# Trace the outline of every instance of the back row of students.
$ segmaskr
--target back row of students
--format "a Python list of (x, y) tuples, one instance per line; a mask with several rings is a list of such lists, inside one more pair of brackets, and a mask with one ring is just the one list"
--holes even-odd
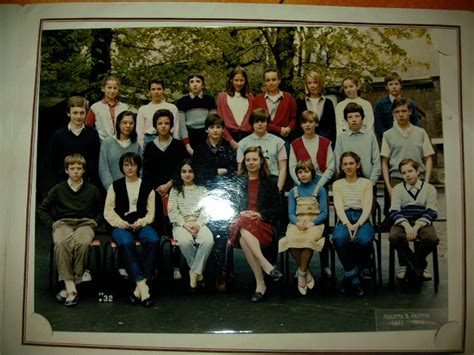
[[(175, 121), (171, 110), (161, 109), (154, 113), (152, 122), (158, 136), (153, 140), (154, 144), (149, 144), (145, 147), (143, 170), (145, 183), (163, 198), (167, 195), (172, 185), (172, 172), (187, 155), (184, 143), (171, 137), (171, 129)], [(247, 167), (246, 154), (250, 148), (258, 146), (265, 165), (269, 164), (269, 171), (278, 181), (274, 186), (281, 190), (285, 179), (281, 177), (286, 174), (286, 152), (283, 139), (266, 133), (272, 117), (263, 109), (257, 109), (252, 112), (249, 118), (254, 133), (240, 141), (237, 155), (238, 169), (244, 172)], [(318, 176), (316, 184), (318, 190), (332, 178), (335, 167), (330, 141), (315, 134), (319, 116), (311, 111), (306, 111), (301, 114), (301, 127), (305, 135), (292, 142), (290, 153), (290, 170), (297, 174), (297, 170), (291, 165), (292, 157), (294, 162), (305, 160), (311, 160), (315, 172), (313, 177)], [(210, 114), (205, 121), (204, 129), (208, 136), (207, 140), (196, 148), (195, 160), (201, 164), (200, 170), (210, 172), (204, 182), (209, 182), (222, 176), (232, 176), (235, 168), (231, 146), (221, 139), (225, 127), (221, 116)], [(141, 148), (135, 141), (135, 118), (132, 112), (124, 111), (118, 115), (116, 123), (116, 136), (108, 138), (103, 142), (101, 149), (101, 162), (105, 161), (99, 170), (110, 169), (111, 181), (119, 179), (124, 173), (124, 166), (111, 158), (113, 154), (107, 150), (107, 141), (115, 145), (116, 152), (115, 157), (122, 156), (125, 150), (134, 147), (136, 155), (140, 156)], [(372, 177), (372, 172), (378, 168), (378, 154), (373, 154), (378, 148), (372, 133), (361, 130), (365, 114), (363, 108), (357, 104), (351, 102), (344, 111), (344, 117), (349, 123), (349, 130), (341, 135), (354, 136), (353, 142), (357, 142), (358, 137), (368, 137), (373, 142), (369, 145), (359, 142), (362, 149), (359, 153), (364, 158), (364, 163), (355, 162), (363, 167), (368, 166), (365, 170), (366, 177)], [(391, 107), (398, 123), (390, 132), (397, 137), (407, 138), (412, 148), (399, 155), (419, 155), (413, 160), (420, 161), (420, 152), (425, 153), (425, 145), (430, 147), (421, 128), (412, 127), (409, 121), (410, 111), (408, 101), (398, 98)], [(75, 97), (69, 101), (69, 113), (71, 120), (67, 131), (78, 137), (84, 132), (92, 132), (81, 124), (85, 117), (85, 99)], [(357, 145), (352, 146), (348, 137), (349, 146), (343, 146), (344, 140), (339, 138), (337, 143), (343, 153), (349, 150), (358, 150)], [(162, 221), (163, 210), (161, 200), (155, 206), (155, 220)], [(383, 143), (391, 149), (404, 149), (385, 140), (385, 135), (389, 140), (390, 134), (385, 134)], [(259, 300), (264, 293), (260, 289), (253, 298)], [(118, 166), (119, 174), (112, 176), (113, 165)], [(250, 260), (255, 261), (255, 250), (251, 249)], [(137, 283), (136, 295), (147, 292), (140, 291)], [(394, 159), (389, 159), (390, 167), (396, 163)], [(311, 286), (311, 279), (307, 279), (307, 286)], [(374, 175), (372, 185), (378, 179)], [(418, 136), (410, 137), (414, 131)], [(349, 235), (355, 235), (357, 228), (355, 230)], [(346, 226), (347, 230), (351, 230), (350, 226)], [(78, 146), (72, 149), (80, 150)], [(278, 277), (278, 271), (273, 273)], [(198, 276), (193, 280), (198, 281)], [(346, 272), (354, 272), (352, 269)]]
[[(307, 94), (304, 99), (297, 100), (290, 94), (280, 89), (281, 77), (276, 69), (266, 69), (262, 75), (266, 91), (254, 97), (250, 91), (247, 74), (241, 67), (230, 71), (225, 90), (217, 96), (217, 100), (204, 92), (205, 78), (199, 74), (193, 74), (188, 77), (189, 94), (182, 97), (174, 104), (166, 102), (164, 81), (157, 78), (151, 79), (148, 84), (148, 90), (151, 102), (138, 108), (137, 127), (138, 141), (142, 148), (157, 134), (152, 122), (153, 113), (160, 109), (169, 109), (175, 118), (173, 137), (183, 140), (189, 153), (192, 154), (193, 147), (205, 140), (204, 121), (208, 114), (217, 112), (224, 120), (225, 126), (224, 138), (236, 149), (240, 140), (252, 131), (248, 121), (251, 112), (257, 108), (263, 108), (270, 114), (271, 122), (267, 131), (286, 139), (298, 138), (297, 115), (306, 110), (311, 110), (318, 115), (320, 122), (317, 133), (335, 143), (337, 135), (348, 128), (343, 116), (343, 110), (348, 103), (354, 102), (362, 106), (365, 114), (364, 129), (375, 132), (380, 141), (385, 131), (392, 127), (393, 123), (391, 104), (395, 98), (401, 97), (401, 77), (393, 71), (384, 78), (388, 95), (376, 103), (374, 111), (369, 102), (359, 97), (360, 85), (357, 77), (350, 75), (342, 79), (342, 85), (346, 98), (334, 108), (332, 101), (323, 95), (325, 80), (319, 73), (312, 71), (305, 76), (305, 90)], [(86, 119), (86, 125), (97, 129), (101, 141), (115, 133), (115, 119), (119, 113), (129, 109), (128, 105), (119, 100), (119, 79), (110, 76), (103, 79), (102, 88), (104, 98), (91, 106)], [(409, 105), (412, 112), (411, 118), (412, 124), (419, 125), (415, 103), (410, 100)]]

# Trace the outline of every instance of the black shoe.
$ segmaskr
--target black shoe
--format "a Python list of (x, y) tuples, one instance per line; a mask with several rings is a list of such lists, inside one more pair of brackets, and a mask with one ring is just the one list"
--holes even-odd
[(77, 292), (75, 292), (74, 294), (73, 292), (73, 297), (72, 299), (66, 298), (64, 305), (67, 307), (71, 307), (77, 305), (79, 301), (79, 296)]
[(146, 307), (147, 308), (152, 306), (153, 304), (153, 299), (150, 297), (142, 301), (141, 302), (142, 306)]
[(257, 303), (263, 300), (265, 294), (264, 294), (260, 292), (256, 292), (252, 295), (251, 300), (251, 302), (256, 303)]
[(204, 281), (202, 280), (203, 281), (198, 281), (197, 288), (198, 289), (204, 289), (206, 285)]
[(139, 297), (138, 297), (134, 295), (133, 290), (129, 296), (129, 299), (132, 304), (136, 305), (140, 303), (141, 301)]
[(65, 290), (61, 290), (61, 291), (57, 293), (56, 298), (57, 301), (64, 304), (66, 300), (67, 295), (67, 291)]
[(353, 287), (353, 291), (356, 296), (361, 297), (364, 295), (364, 291), (360, 284), (354, 284)]
[(269, 276), (276, 282), (280, 280), (283, 276), (283, 274), (276, 268), (274, 268), (274, 269), (270, 271)]
[(344, 278), (341, 282), (340, 290), (342, 294), (348, 294), (350, 290), (350, 280), (348, 278)]
[(423, 270), (423, 269), (419, 270), (407, 269), (406, 279), (408, 288), (408, 291), (414, 292), (418, 292), (421, 291), (421, 288), (423, 280), (422, 276)]

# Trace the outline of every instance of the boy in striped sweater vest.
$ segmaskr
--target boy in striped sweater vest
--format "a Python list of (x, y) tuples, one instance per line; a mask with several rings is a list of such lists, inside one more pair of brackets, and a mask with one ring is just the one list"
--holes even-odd
[[(403, 159), (399, 165), (399, 169), (403, 178), (403, 182), (395, 186), (392, 193), (392, 198), (390, 212), (391, 217), (394, 221), (394, 225), (391, 229), (389, 239), (399, 254), (399, 258), (403, 260), (407, 266), (407, 270), (406, 277), (410, 285), (418, 290), (423, 280), (423, 272), (427, 265), (426, 258), (433, 250), (440, 241), (433, 226), (433, 222), (437, 217), (437, 193), (435, 187), (428, 183), (417, 178), (420, 174), (419, 163), (412, 159)], [(414, 252), (409, 246), (409, 242), (413, 242), (414, 248)]]

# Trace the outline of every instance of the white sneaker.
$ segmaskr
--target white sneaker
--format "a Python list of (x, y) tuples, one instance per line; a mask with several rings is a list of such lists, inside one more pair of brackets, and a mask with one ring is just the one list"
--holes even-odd
[(400, 267), (396, 276), (397, 279), (402, 280), (405, 278), (406, 274), (407, 268), (406, 266), (401, 266), (403, 267)]
[(174, 280), (178, 280), (182, 279), (182, 274), (181, 276), (180, 269), (176, 267), (175, 266), (173, 274), (173, 278)]
[(423, 279), (426, 281), (428, 281), (432, 279), (432, 273), (429, 271), (425, 269), (423, 272)]
[(92, 281), (92, 277), (90, 272), (87, 268), (84, 272), (83, 276), (82, 277), (82, 282), (88, 282)]
[(127, 269), (121, 268), (119, 268), (118, 271), (119, 275), (124, 278), (128, 278), (128, 274), (126, 270)]

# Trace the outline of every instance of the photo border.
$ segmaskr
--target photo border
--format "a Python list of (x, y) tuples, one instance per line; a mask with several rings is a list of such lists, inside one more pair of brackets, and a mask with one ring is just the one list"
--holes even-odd
[[(463, 255), (462, 262), (464, 271), (462, 277), (462, 344), (464, 344), (464, 338), (466, 323), (465, 315), (466, 311), (466, 235), (466, 214), (464, 176), (464, 150), (462, 125), (464, 125), (462, 112), (463, 108), (461, 72), (463, 68), (461, 58), (461, 25), (432, 25), (428, 24), (418, 25), (410, 23), (361, 22), (319, 21), (308, 22), (307, 20), (268, 20), (261, 20), (262, 24), (273, 25), (279, 25), (283, 23), (290, 25), (297, 23), (301, 25), (379, 26), (390, 27), (397, 27), (401, 26), (412, 27), (433, 27), (451, 29), (457, 29), (458, 33), (458, 51), (459, 107), (458, 137), (460, 141), (460, 155), (459, 153), (462, 192), (461, 196), (462, 242), (462, 251)], [(35, 178), (34, 163), (35, 165), (36, 129), (38, 108), (37, 95), (33, 95), (34, 111), (31, 130), (30, 160), (27, 203), (26, 236), (25, 242), (26, 246), (24, 263), (25, 271), (22, 314), (22, 345), (42, 345), (69, 346), (65, 343), (48, 343), (31, 341), (27, 339), (28, 307), (28, 285), (32, 283), (28, 278), (29, 265), (35, 262), (30, 248), (31, 238), (32, 206), (34, 206), (34, 193), (33, 189)], [(55, 21), (65, 23), (80, 20), (76, 18), (53, 18), (49, 19), (41, 18), (37, 44), (37, 51), (39, 59), (39, 51), (41, 30), (45, 21)], [(81, 17), (80, 21), (94, 21), (101, 20), (105, 22), (124, 23), (137, 22), (137, 18), (130, 19), (94, 18)], [(208, 19), (186, 18), (154, 18), (155, 21), (172, 21), (179, 20), (184, 22), (193, 23), (197, 22), (208, 23)], [(120, 349), (144, 349), (140, 347), (115, 347), (101, 346), (94, 344), (81, 344), (81, 347)], [(242, 20), (233, 21), (228, 18), (215, 19), (211, 22), (228, 22), (228, 25), (241, 24)], [(146, 348), (146, 350), (171, 350), (175, 351), (184, 350), (191, 351), (189, 348), (161, 348)], [(221, 349), (196, 348), (192, 351), (229, 350)], [(39, 82), (38, 75), (36, 75), (34, 93), (38, 92)], [(275, 351), (275, 349), (250, 349), (246, 351)], [(256, 23), (260, 21), (254, 19), (243, 20), (246, 22)], [(151, 18), (141, 18), (140, 22), (151, 21)], [(460, 350), (457, 347), (445, 350)], [(349, 333), (342, 333), (342, 336), (347, 337)], [(369, 333), (375, 336), (379, 333)], [(241, 350), (236, 348), (231, 351)], [(299, 348), (294, 351), (301, 351)], [(445, 132), (443, 127), (443, 137)], [(38, 65), (36, 70), (38, 74)], [(76, 347), (78, 345), (70, 345)]]

